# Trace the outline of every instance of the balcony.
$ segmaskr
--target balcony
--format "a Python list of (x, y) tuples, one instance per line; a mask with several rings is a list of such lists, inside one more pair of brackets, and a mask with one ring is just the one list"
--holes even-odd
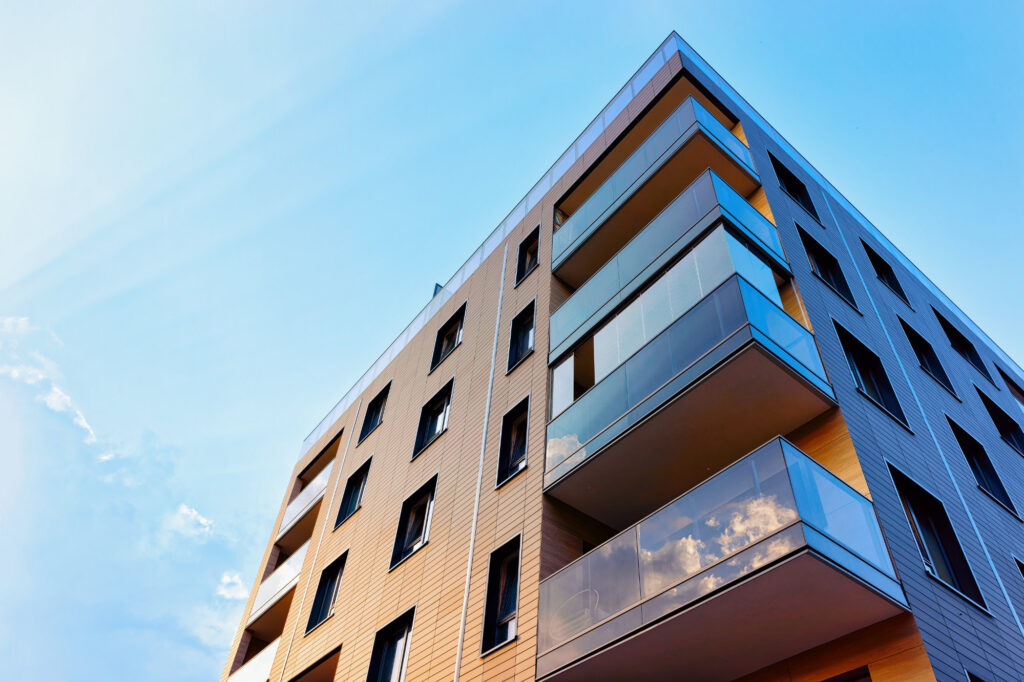
[(228, 678), (228, 682), (268, 682), (272, 666), (280, 640), (276, 639), (231, 674)]
[(571, 287), (578, 287), (630, 239), (639, 227), (649, 222), (678, 194), (680, 188), (688, 185), (707, 169), (711, 169), (741, 194), (748, 195), (759, 185), (748, 148), (691, 96), (683, 102), (565, 221), (553, 234), (552, 272)]
[(537, 677), (556, 681), (636, 679), (730, 680), (900, 613), (907, 606), (870, 502), (781, 437), (774, 439), (541, 582)]
[(661, 269), (715, 223), (724, 220), (741, 232), (781, 269), (789, 270), (775, 225), (771, 223), (713, 171), (708, 170), (703, 173), (575, 292), (550, 318), (549, 362), (553, 360), (586, 335), (595, 323), (637, 291), (653, 274)]
[(548, 424), (544, 491), (613, 528), (624, 528), (731, 462), (736, 453), (745, 452), (775, 435), (787, 433), (832, 407), (834, 398), (812, 335), (743, 277), (735, 273), (579, 397)]
[[(291, 531), (297, 524), (323, 497), (333, 465), (333, 461), (326, 465), (322, 471), (309, 481), (287, 506), (283, 515), (278, 535), (279, 539)], [(309, 533), (312, 534), (312, 524), (310, 524)], [(308, 539), (308, 533), (304, 536)]]
[(273, 573), (264, 579), (257, 590), (251, 609), (248, 624), (252, 624), (271, 608), (275, 603), (297, 583), (309, 542), (308, 541), (276, 568)]

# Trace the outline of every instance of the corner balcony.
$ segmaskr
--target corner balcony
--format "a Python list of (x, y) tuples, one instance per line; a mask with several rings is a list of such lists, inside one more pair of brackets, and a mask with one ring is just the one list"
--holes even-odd
[(258, 589), (251, 608), (247, 625), (250, 625), (271, 609), (280, 599), (296, 585), (309, 544), (308, 540), (285, 561), (263, 580)]
[(703, 173), (565, 301), (550, 317), (549, 362), (554, 360), (587, 334), (595, 323), (637, 291), (653, 274), (661, 269), (715, 223), (723, 220), (742, 233), (782, 270), (789, 270), (776, 227), (713, 171), (708, 170)]
[(680, 191), (709, 167), (741, 194), (748, 195), (760, 184), (748, 148), (699, 103), (691, 97), (687, 99), (571, 214), (553, 235), (552, 272), (571, 287), (578, 287), (629, 240), (638, 229), (657, 215)]
[(746, 452), (771, 437), (789, 432), (834, 406), (834, 399), (812, 334), (740, 275), (731, 276), (578, 398), (548, 424), (544, 491), (613, 528), (623, 528), (674, 498), (681, 491), (730, 464), (737, 453)]
[(540, 588), (537, 678), (559, 682), (631, 679), (727, 680), (739, 677), (902, 612), (907, 607), (870, 502), (786, 440), (777, 437), (543, 581)]
[[(278, 539), (290, 532), (323, 497), (333, 466), (332, 461), (314, 478), (310, 480), (287, 506), (282, 518), (278, 535)], [(310, 524), (309, 534), (304, 534), (307, 538), (312, 532), (312, 524)]]
[(269, 680), (272, 666), (278, 647), (280, 638), (273, 641), (257, 654), (234, 672), (228, 678), (228, 682), (265, 682)]

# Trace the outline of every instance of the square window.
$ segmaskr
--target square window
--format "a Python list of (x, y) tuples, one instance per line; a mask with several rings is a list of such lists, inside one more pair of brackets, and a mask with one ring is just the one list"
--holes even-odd
[(421, 411), (421, 415), (417, 432), (413, 456), (414, 458), (446, 430), (450, 408), (453, 385), (454, 380), (450, 380), (432, 399), (425, 404)]
[(363, 440), (379, 426), (382, 420), (390, 387), (390, 382), (368, 403), (360, 434), (359, 443)]
[(437, 332), (430, 368), (431, 372), (435, 368), (461, 343), (464, 323), (466, 305), (464, 303), (456, 312)]
[(954, 350), (991, 382), (992, 378), (974, 344), (953, 324), (933, 307), (933, 311), (951, 345)]
[(500, 441), (497, 484), (500, 485), (514, 476), (526, 467), (527, 444), (528, 438), (528, 417), (529, 399), (528, 396), (503, 416)]
[(518, 248), (516, 276), (515, 284), (517, 285), (523, 281), (539, 264), (539, 235), (540, 227), (538, 226), (521, 242)]
[(362, 464), (347, 480), (335, 528), (339, 526), (360, 508), (368, 476), (371, 459)]
[(1015, 512), (1015, 509), (982, 444), (971, 436), (957, 424), (947, 417), (947, 420), (960, 448), (980, 487), (1010, 510)]
[(809, 214), (816, 220), (821, 221), (814, 207), (813, 202), (805, 184), (791, 171), (773, 155), (769, 153), (769, 157), (776, 175), (782, 188)]
[(306, 630), (308, 632), (328, 618), (333, 611), (333, 607), (344, 568), (347, 552), (326, 567), (321, 574), (311, 611)]
[(856, 384), (859, 390), (906, 426), (906, 419), (880, 359), (868, 348), (839, 325), (835, 324), (838, 335)]
[(436, 476), (404, 501), (402, 507), (391, 562), (392, 569), (427, 543), (436, 485)]
[(508, 370), (509, 372), (534, 350), (535, 302), (531, 303), (513, 318), (511, 326), (511, 335), (509, 347)]
[(897, 277), (895, 272), (891, 265), (876, 251), (865, 242), (861, 240), (862, 245), (879, 280), (905, 303), (909, 306), (909, 300)]
[(382, 629), (376, 635), (371, 656), (371, 661), (366, 682), (402, 682), (405, 678), (411, 631), (413, 623), (413, 611), (410, 610)]
[(976, 388), (977, 392), (999, 433), (1002, 439), (1020, 454), (1024, 455), (1024, 434), (1019, 424), (986, 395)]
[(515, 638), (517, 622), (520, 554), (520, 539), (517, 537), (491, 553), (489, 565), (482, 646), (484, 653)]
[(919, 362), (921, 368), (949, 391), (955, 395), (955, 390), (934, 349), (928, 341), (902, 319), (898, 318), (906, 336)]
[(798, 230), (810, 263), (812, 270), (834, 291), (851, 305), (856, 307), (854, 297), (837, 259), (824, 247), (806, 233), (803, 229), (798, 226)]

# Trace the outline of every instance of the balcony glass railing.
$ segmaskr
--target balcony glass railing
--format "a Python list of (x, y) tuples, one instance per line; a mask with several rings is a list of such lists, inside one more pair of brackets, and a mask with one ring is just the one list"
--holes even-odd
[(267, 682), (270, 676), (272, 666), (280, 640), (278, 637), (228, 677), (229, 682)]
[(833, 396), (812, 334), (740, 275), (733, 275), (594, 385), (548, 424), (545, 483), (552, 484), (674, 396), (727, 357), (735, 347), (717, 358), (715, 351), (747, 329), (747, 338), (757, 341), (826, 396)]
[(591, 196), (587, 198), (553, 235), (553, 268), (575, 246), (594, 230), (603, 219), (617, 208), (625, 197), (629, 195), (674, 154), (684, 142), (700, 131), (716, 142), (737, 164), (745, 169), (752, 177), (756, 177), (749, 149), (700, 104), (691, 97), (684, 101), (612, 174)]
[(333, 460), (312, 480), (306, 485), (286, 507), (280, 526), (279, 536), (284, 533), (320, 499), (326, 488), (333, 465)]
[(557, 357), (584, 334), (592, 323), (630, 296), (643, 285), (649, 274), (658, 270), (689, 245), (700, 232), (720, 218), (725, 218), (743, 233), (752, 242), (775, 257), (777, 265), (786, 265), (786, 260), (776, 228), (713, 171), (708, 170), (689, 186), (607, 263), (588, 280), (550, 317), (550, 338), (551, 358)]
[(309, 545), (308, 540), (259, 585), (250, 613), (250, 621), (262, 613), (290, 588), (299, 576), (307, 549)]
[(729, 585), (789, 554), (810, 547), (896, 601), (904, 602), (870, 501), (783, 439), (776, 438), (541, 582), (539, 612), (539, 650), (542, 654), (621, 614), (624, 622), (609, 627), (610, 637), (618, 638)]

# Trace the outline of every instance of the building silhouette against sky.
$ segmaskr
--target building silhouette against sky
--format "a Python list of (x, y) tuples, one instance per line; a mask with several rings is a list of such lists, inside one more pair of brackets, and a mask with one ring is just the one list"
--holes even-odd
[(358, 680), (844, 680), (1018, 680), (1024, 670), (1024, 526), (1016, 507), (1024, 502), (1024, 373), (674, 32), (305, 440), (222, 677), (234, 682)]

